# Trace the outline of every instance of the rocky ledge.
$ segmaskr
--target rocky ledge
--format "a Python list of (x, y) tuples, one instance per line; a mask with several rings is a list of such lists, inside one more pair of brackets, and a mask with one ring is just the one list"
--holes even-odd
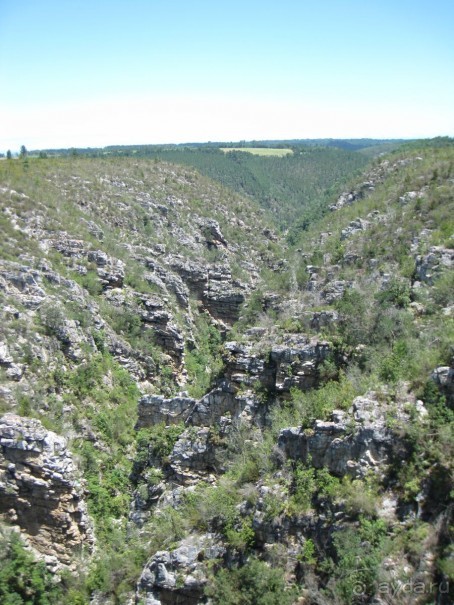
[(404, 445), (398, 434), (400, 426), (409, 425), (412, 416), (423, 417), (428, 413), (421, 401), (383, 403), (374, 391), (355, 398), (349, 411), (335, 410), (330, 421), (316, 420), (310, 429), (303, 430), (299, 427), (293, 427), (282, 430), (279, 437), (278, 445), (288, 458), (311, 463), (316, 469), (325, 467), (332, 473), (341, 477), (347, 474), (356, 477), (362, 477), (371, 469), (377, 469), (383, 472), (388, 464), (402, 456)]

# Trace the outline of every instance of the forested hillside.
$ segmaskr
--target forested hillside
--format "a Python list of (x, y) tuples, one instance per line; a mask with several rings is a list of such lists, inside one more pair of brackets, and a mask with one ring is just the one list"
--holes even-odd
[(328, 201), (335, 193), (351, 176), (365, 165), (367, 160), (360, 154), (327, 147), (297, 147), (291, 155), (284, 157), (263, 157), (239, 151), (225, 153), (214, 149), (180, 150), (163, 150), (154, 155), (161, 160), (192, 166), (202, 173), (239, 193), (247, 195), (254, 199), (270, 212), (279, 228), (285, 228), (295, 220), (314, 219), (322, 215)]
[(369, 162), (356, 151), (314, 147), (284, 158), (263, 158), (246, 153), (197, 150), (162, 150), (157, 158), (77, 156), (2, 160), (0, 164), (1, 241), (0, 436), (0, 600), (5, 603), (278, 605), (451, 604), (454, 599), (453, 500), (454, 346), (454, 145), (450, 139), (410, 143)]
[[(382, 148), (396, 147), (397, 143), (362, 140), (356, 142), (327, 140), (314, 141), (274, 142), (252, 142), (251, 147), (265, 151), (273, 148), (288, 149), (291, 153), (285, 157), (262, 156), (240, 151), (248, 146), (243, 142), (239, 144), (212, 144), (180, 146), (114, 146), (103, 149), (51, 150), (40, 154), (76, 155), (148, 158), (195, 168), (203, 174), (234, 191), (252, 198), (270, 213), (273, 221), (279, 229), (285, 229), (296, 220), (302, 225), (321, 217), (325, 211), (329, 201), (346, 182), (366, 165), (368, 157), (379, 154)], [(221, 150), (230, 148), (231, 152), (225, 153)]]

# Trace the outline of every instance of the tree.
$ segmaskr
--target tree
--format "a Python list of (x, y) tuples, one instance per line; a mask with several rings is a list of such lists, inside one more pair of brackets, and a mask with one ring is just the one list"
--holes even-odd
[(27, 152), (28, 153), (26, 148), (25, 145), (22, 145), (20, 149), (20, 156), (21, 158), (25, 158), (27, 156)]
[(11, 150), (8, 149), (6, 155), (6, 156), (8, 160), (12, 159), (12, 155)]

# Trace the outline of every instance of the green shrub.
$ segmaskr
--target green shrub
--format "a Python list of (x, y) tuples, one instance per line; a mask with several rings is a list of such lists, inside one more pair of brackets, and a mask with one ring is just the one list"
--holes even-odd
[(278, 568), (271, 568), (264, 562), (257, 559), (250, 559), (246, 564), (239, 568), (227, 569), (221, 568), (211, 578), (205, 593), (212, 601), (213, 605), (292, 605), (297, 597), (297, 590), (286, 585), (284, 577), (284, 571)]
[(255, 541), (255, 533), (252, 527), (252, 518), (250, 517), (242, 520), (234, 526), (227, 526), (224, 531), (225, 539), (230, 547), (238, 551), (244, 551), (252, 547)]
[(305, 467), (301, 464), (297, 464), (293, 474), (292, 494), (289, 500), (288, 507), (288, 512), (290, 515), (295, 514), (299, 514), (307, 512), (311, 507), (313, 498), (317, 487), (315, 475), (315, 469), (312, 467)]
[(406, 366), (406, 361), (408, 353), (408, 345), (406, 341), (400, 340), (394, 344), (392, 352), (383, 358), (378, 368), (379, 377), (386, 382), (394, 383), (404, 377)]
[(196, 331), (196, 340), (195, 347), (185, 352), (185, 364), (188, 374), (188, 391), (191, 396), (196, 398), (200, 398), (208, 391), (210, 386), (222, 367), (221, 352), (220, 354), (221, 337), (219, 331), (211, 323), (209, 317), (205, 314), (199, 314), (195, 317)]
[(84, 288), (88, 291), (90, 295), (95, 296), (99, 295), (103, 292), (103, 287), (96, 271), (97, 270), (89, 269), (86, 274), (82, 275), (79, 272), (74, 275), (75, 280)]
[(454, 288), (454, 271), (446, 271), (435, 280), (432, 291), (432, 295), (436, 303), (442, 307), (446, 307), (452, 304)]
[(342, 297), (335, 302), (335, 307), (339, 314), (339, 332), (345, 344), (350, 347), (355, 347), (360, 344), (365, 344), (369, 341), (370, 321), (370, 311), (371, 305), (366, 295), (353, 288), (345, 289)]
[(171, 454), (174, 446), (180, 435), (185, 429), (184, 424), (180, 423), (181, 424), (166, 426), (162, 423), (148, 428), (144, 428), (139, 430), (136, 436), (136, 457), (135, 462), (139, 469), (143, 469), (148, 464), (150, 456), (156, 457), (162, 461)]
[(317, 561), (316, 554), (316, 549), (313, 540), (309, 538), (310, 539), (306, 539), (303, 545), (300, 557), (302, 561), (308, 565), (315, 565)]
[(48, 571), (44, 562), (37, 562), (27, 549), (26, 550), (19, 536), (15, 533), (5, 534), (0, 532), (0, 600), (3, 605), (49, 605), (61, 603), (63, 598), (61, 585), (55, 582), (52, 574)]
[(331, 570), (332, 577), (330, 588), (345, 605), (351, 605), (364, 603), (375, 593), (380, 565), (387, 552), (388, 546), (386, 539), (386, 526), (382, 520), (372, 521), (362, 518), (358, 529), (344, 529), (335, 535), (333, 541), (336, 551), (337, 559)]
[(55, 335), (59, 329), (63, 327), (65, 320), (65, 314), (62, 309), (58, 306), (54, 304), (49, 303), (45, 303), (40, 307), (39, 311), (39, 315), (42, 325), (46, 328), (49, 335)]
[(395, 278), (390, 280), (386, 287), (376, 295), (377, 300), (382, 306), (386, 306), (390, 304), (397, 306), (399, 308), (407, 308), (411, 301), (411, 294), (410, 283), (407, 281), (402, 281)]
[(310, 427), (315, 419), (325, 420), (334, 409), (348, 409), (353, 399), (357, 394), (353, 385), (341, 372), (339, 381), (331, 381), (319, 388), (307, 392), (303, 392), (296, 388), (291, 388), (291, 400), (279, 411), (273, 413), (274, 420), (273, 425), (277, 429), (286, 425), (300, 425), (304, 427)]

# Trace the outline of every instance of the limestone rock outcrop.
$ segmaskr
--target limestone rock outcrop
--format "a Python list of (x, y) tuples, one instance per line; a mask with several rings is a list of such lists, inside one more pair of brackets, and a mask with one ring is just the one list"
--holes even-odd
[(439, 388), (441, 393), (445, 396), (448, 404), (452, 406), (454, 403), (454, 369), (453, 365), (449, 366), (440, 366), (434, 370), (431, 376), (432, 379)]
[(196, 605), (203, 602), (203, 593), (208, 579), (207, 574), (207, 564), (212, 564), (222, 559), (225, 553), (225, 548), (215, 540), (214, 536), (210, 534), (193, 535), (181, 541), (177, 548), (172, 550), (158, 551), (147, 563), (138, 582), (136, 597), (138, 601), (142, 600), (148, 605)]
[(249, 290), (247, 286), (232, 278), (231, 270), (228, 264), (218, 264), (214, 266), (206, 265), (199, 262), (189, 262), (182, 256), (171, 256), (168, 260), (169, 267), (178, 274), (194, 296), (201, 300), (204, 307), (214, 318), (231, 323), (238, 319), (241, 305), (245, 300)]
[(44, 556), (55, 557), (61, 564), (69, 564), (74, 553), (84, 547), (92, 548), (93, 537), (84, 499), (84, 492), (71, 454), (67, 448), (66, 439), (44, 428), (40, 421), (9, 413), (0, 418), (0, 513), (8, 522), (19, 526), (28, 538), (32, 546)]
[[(355, 398), (349, 411), (335, 410), (330, 421), (316, 420), (311, 428), (304, 430), (299, 427), (287, 428), (281, 431), (278, 442), (279, 448), (291, 459), (306, 462), (310, 459), (312, 465), (316, 468), (326, 467), (329, 471), (338, 476), (350, 475), (356, 477), (361, 477), (371, 468), (378, 468), (382, 472), (390, 462), (403, 452), (403, 444), (393, 427), (394, 423), (404, 424), (410, 422), (410, 412), (405, 405), (381, 403), (374, 392), (369, 392), (365, 396)], [(420, 401), (408, 405), (414, 409), (417, 415), (424, 416), (427, 412)]]
[(416, 256), (416, 276), (419, 281), (432, 285), (434, 278), (443, 268), (448, 269), (452, 268), (454, 265), (454, 250), (437, 246), (432, 246), (427, 254)]
[(287, 335), (285, 342), (273, 345), (268, 351), (260, 350), (252, 345), (234, 342), (228, 342), (225, 346), (226, 375), (234, 383), (251, 385), (258, 382), (263, 387), (272, 391), (287, 392), (294, 386), (304, 390), (311, 388), (317, 384), (318, 376), (318, 367), (328, 356), (331, 350), (329, 343), (324, 341), (298, 334), (299, 335)]

